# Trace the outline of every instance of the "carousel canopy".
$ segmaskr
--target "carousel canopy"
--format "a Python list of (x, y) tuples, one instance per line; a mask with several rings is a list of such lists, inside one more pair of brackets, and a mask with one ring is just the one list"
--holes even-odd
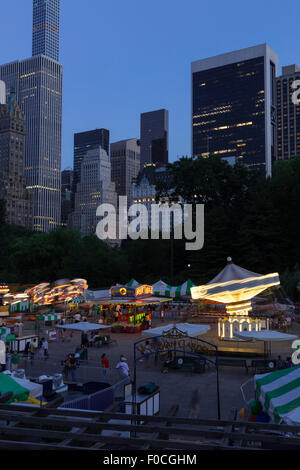
[(298, 366), (260, 375), (255, 375), (254, 378), (255, 387), (258, 398), (264, 408), (275, 422), (283, 421), (291, 425), (296, 425), (300, 424), (300, 367)]
[(287, 341), (291, 341), (298, 338), (296, 335), (294, 335), (278, 332), (280, 331), (268, 330), (264, 330), (260, 331), (250, 331), (234, 332), (234, 335), (242, 339), (247, 340), (259, 341), (270, 342)]
[(78, 322), (78, 323), (63, 325), (56, 325), (56, 328), (60, 328), (64, 329), (73, 330), (84, 332), (93, 331), (93, 330), (108, 329), (112, 326), (95, 323), (83, 322)]
[(236, 265), (232, 262), (231, 258), (227, 258), (228, 264), (215, 278), (211, 280), (208, 284), (191, 288), (192, 298), (195, 299), (206, 299), (213, 300), (224, 303), (235, 303), (249, 300), (271, 286), (275, 286), (280, 284), (278, 272), (265, 275), (261, 275), (247, 270)]
[(143, 330), (142, 333), (143, 336), (159, 336), (164, 334), (171, 330), (175, 327), (180, 331), (187, 334), (188, 336), (195, 337), (202, 335), (206, 333), (211, 329), (209, 325), (198, 324), (180, 323), (175, 323), (177, 324), (172, 323), (172, 324), (165, 325), (160, 327), (148, 329), (149, 330)]

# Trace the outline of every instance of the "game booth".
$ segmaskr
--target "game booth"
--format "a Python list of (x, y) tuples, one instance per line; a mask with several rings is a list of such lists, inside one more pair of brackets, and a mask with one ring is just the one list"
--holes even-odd
[(124, 332), (129, 333), (135, 333), (151, 326), (151, 307), (161, 303), (173, 300), (169, 298), (159, 298), (153, 296), (153, 288), (149, 285), (141, 285), (136, 287), (120, 286), (113, 286), (110, 290), (110, 297), (97, 300), (94, 300), (95, 307), (102, 310), (108, 309), (114, 311), (115, 319), (116, 321), (111, 326), (111, 331), (118, 333)]

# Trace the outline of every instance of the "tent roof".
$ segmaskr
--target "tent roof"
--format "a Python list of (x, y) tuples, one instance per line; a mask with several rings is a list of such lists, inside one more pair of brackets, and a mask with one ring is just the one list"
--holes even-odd
[(291, 341), (298, 338), (298, 336), (279, 332), (278, 331), (270, 330), (263, 330), (261, 331), (252, 331), (234, 332), (234, 335), (242, 339), (270, 342), (287, 341)]
[(291, 425), (295, 425), (300, 424), (300, 366), (275, 371), (270, 373), (254, 376), (254, 381), (257, 395), (264, 408), (276, 423), (282, 420)]
[(84, 332), (93, 331), (91, 330), (108, 329), (112, 326), (95, 323), (83, 322), (78, 322), (78, 323), (62, 325), (57, 325), (54, 327), (65, 329), (76, 330)]
[(163, 326), (142, 331), (142, 336), (159, 336), (166, 332), (170, 330), (175, 326), (179, 331), (186, 332), (190, 336), (194, 337), (202, 335), (206, 333), (211, 329), (209, 325), (198, 324), (180, 323), (171, 323)]
[(125, 285), (128, 287), (140, 287), (138, 286), (142, 285), (133, 278)]
[(233, 263), (231, 258), (227, 258), (227, 264), (220, 273), (209, 282), (207, 283), (210, 284), (220, 283), (227, 282), (233, 280), (239, 280), (254, 277), (261, 276), (261, 274), (255, 273), (238, 266), (237, 265)]

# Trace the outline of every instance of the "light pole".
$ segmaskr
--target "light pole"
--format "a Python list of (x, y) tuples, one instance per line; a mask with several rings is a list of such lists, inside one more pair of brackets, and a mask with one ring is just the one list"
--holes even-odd
[(207, 153), (209, 157), (209, 151), (210, 153), (209, 146), (209, 140), (213, 139), (212, 138), (211, 136), (207, 136)]

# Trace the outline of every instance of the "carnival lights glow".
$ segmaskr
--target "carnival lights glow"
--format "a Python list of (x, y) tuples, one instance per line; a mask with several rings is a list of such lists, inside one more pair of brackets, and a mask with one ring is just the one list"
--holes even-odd
[(43, 305), (66, 302), (70, 301), (75, 298), (79, 296), (83, 296), (88, 288), (87, 281), (83, 279), (75, 279), (73, 280), (63, 279), (61, 280), (55, 281), (51, 286), (50, 283), (42, 283), (26, 291), (30, 299), (34, 304)]
[(252, 309), (251, 299), (263, 291), (271, 287), (280, 285), (280, 282), (278, 273), (273, 273), (262, 275), (248, 271), (234, 264), (231, 258), (227, 258), (227, 265), (212, 281), (205, 285), (193, 287), (191, 289), (192, 300), (204, 299), (216, 301), (225, 304), (228, 318), (220, 318), (218, 328), (219, 335), (223, 338), (233, 338), (235, 331), (253, 330), (257, 331), (261, 329), (261, 323), (259, 319), (254, 322), (249, 317), (249, 313)]

